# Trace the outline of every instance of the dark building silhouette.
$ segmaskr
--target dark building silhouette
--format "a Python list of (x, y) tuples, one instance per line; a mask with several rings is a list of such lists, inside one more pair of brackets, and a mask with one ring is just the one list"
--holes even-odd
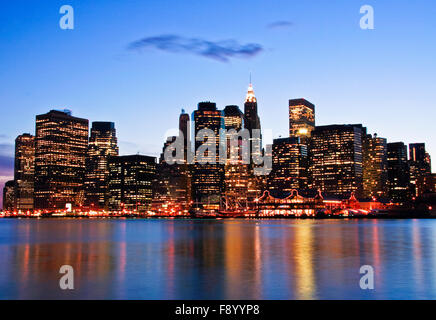
[[(198, 104), (198, 110), (194, 111), (193, 117), (195, 122), (195, 151), (196, 153), (192, 176), (192, 188), (194, 207), (209, 210), (216, 210), (220, 208), (221, 196), (224, 186), (224, 165), (219, 162), (220, 130), (224, 128), (224, 119), (221, 111), (217, 110), (216, 104), (211, 102), (202, 102)], [(203, 139), (198, 139), (198, 133), (204, 129), (211, 130), (216, 138), (210, 140), (206, 137)], [(205, 148), (206, 145), (210, 149), (202, 153), (202, 160), (198, 156), (198, 152), (200, 148)]]
[(289, 101), (289, 137), (300, 137), (302, 143), (306, 143), (311, 136), (312, 131), (315, 129), (315, 105), (304, 99), (293, 99)]
[(425, 143), (414, 143), (409, 145), (409, 164), (410, 174), (411, 192), (416, 196), (418, 196), (417, 184), (417, 180), (422, 176), (427, 175), (431, 173), (431, 165), (428, 153), (426, 152)]
[(375, 197), (384, 198), (388, 196), (387, 175), (387, 140), (379, 137), (375, 133), (373, 137), (371, 134), (364, 136), (363, 149), (363, 181), (364, 197)]
[(126, 210), (135, 211), (142, 213), (151, 209), (153, 193), (153, 183), (156, 173), (156, 158), (142, 155), (131, 155), (127, 156), (116, 156), (109, 159), (108, 197), (108, 207), (110, 211), (117, 211)]
[(295, 189), (308, 189), (308, 166), (309, 162), (307, 145), (301, 143), (300, 137), (291, 137), (287, 138), (275, 139), (273, 143), (272, 152), (272, 170), (268, 177), (268, 190), (274, 191), (276, 190), (282, 192), (284, 191), (289, 192)]
[(394, 203), (398, 203), (402, 204), (410, 200), (411, 196), (409, 167), (407, 157), (407, 146), (402, 142), (398, 142), (394, 143), (387, 143), (388, 165), (388, 191), (389, 197)]
[(86, 160), (85, 194), (85, 206), (92, 209), (103, 209), (107, 206), (105, 201), (106, 197), (109, 171), (108, 164), (109, 158), (112, 156), (117, 156), (119, 152), (117, 141), (115, 126), (113, 122), (93, 122), (92, 125), (88, 148), (88, 152)]
[(190, 119), (189, 114), (186, 113), (184, 109), (182, 109), (182, 113), (180, 114), (179, 121), (179, 130), (183, 136), (183, 160), (186, 164), (187, 163), (189, 158), (188, 156), (188, 152), (191, 152), (190, 137)]
[(85, 173), (85, 162), (88, 146), (88, 120), (79, 118), (73, 117), (69, 111), (59, 111), (53, 110), (45, 114), (36, 116), (36, 132), (35, 163), (35, 209), (64, 209), (67, 203), (71, 203), (75, 207), (83, 205), (84, 197), (84, 190), (83, 186)]
[(15, 182), (16, 181), (12, 180), (6, 182), (3, 191), (3, 210), (8, 211), (14, 211), (15, 209)]
[(366, 129), (359, 125), (331, 125), (329, 126), (319, 126), (312, 132), (311, 155), (311, 159), (312, 187), (318, 189), (325, 193), (348, 196), (352, 193), (355, 193), (356, 197), (361, 197), (363, 192), (362, 143), (362, 138), (366, 133)]
[(34, 181), (35, 151), (35, 136), (26, 133), (17, 137), (15, 141), (15, 161), (14, 170), (15, 192), (15, 209), (19, 211), (30, 211), (34, 209)]

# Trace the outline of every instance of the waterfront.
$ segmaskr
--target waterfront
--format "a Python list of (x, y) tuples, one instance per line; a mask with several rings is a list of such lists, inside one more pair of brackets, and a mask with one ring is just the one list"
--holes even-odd
[[(436, 220), (205, 220), (149, 219), (1, 219), (0, 224), (0, 256), (2, 268), (0, 275), (0, 299), (436, 299)], [(372, 265), (375, 270), (375, 291), (364, 291), (359, 288), (359, 270), (362, 265)], [(75, 289), (67, 292), (59, 288), (59, 267), (70, 264), (74, 269)]]

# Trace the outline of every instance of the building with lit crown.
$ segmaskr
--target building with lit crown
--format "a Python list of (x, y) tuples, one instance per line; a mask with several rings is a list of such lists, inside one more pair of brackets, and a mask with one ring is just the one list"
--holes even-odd
[(300, 137), (303, 143), (307, 141), (311, 136), (312, 131), (315, 129), (315, 105), (311, 103), (305, 99), (290, 99), (289, 102), (289, 137)]

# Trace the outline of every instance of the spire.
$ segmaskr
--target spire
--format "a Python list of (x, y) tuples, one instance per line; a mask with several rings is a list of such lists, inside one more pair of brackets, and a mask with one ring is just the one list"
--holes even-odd
[[(250, 82), (245, 102), (248, 102), (253, 103), (257, 102), (257, 100), (255, 96), (253, 87), (250, 80)], [(251, 79), (251, 74), (250, 77)]]

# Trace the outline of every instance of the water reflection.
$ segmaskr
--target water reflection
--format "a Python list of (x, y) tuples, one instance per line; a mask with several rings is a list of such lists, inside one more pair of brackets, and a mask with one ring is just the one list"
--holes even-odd
[[(0, 275), (0, 291), (2, 299), (381, 299), (436, 298), (434, 269), (436, 264), (436, 223), (432, 220), (309, 221), (279, 220), (248, 221), (236, 220), (205, 221), (195, 220), (12, 220), (2, 219), (0, 223), (0, 256), (2, 260), (2, 271)], [(374, 267), (376, 290), (362, 291), (359, 286), (359, 267), (370, 264)], [(59, 268), (63, 265), (72, 265), (75, 273), (75, 290), (65, 291), (59, 288)]]

